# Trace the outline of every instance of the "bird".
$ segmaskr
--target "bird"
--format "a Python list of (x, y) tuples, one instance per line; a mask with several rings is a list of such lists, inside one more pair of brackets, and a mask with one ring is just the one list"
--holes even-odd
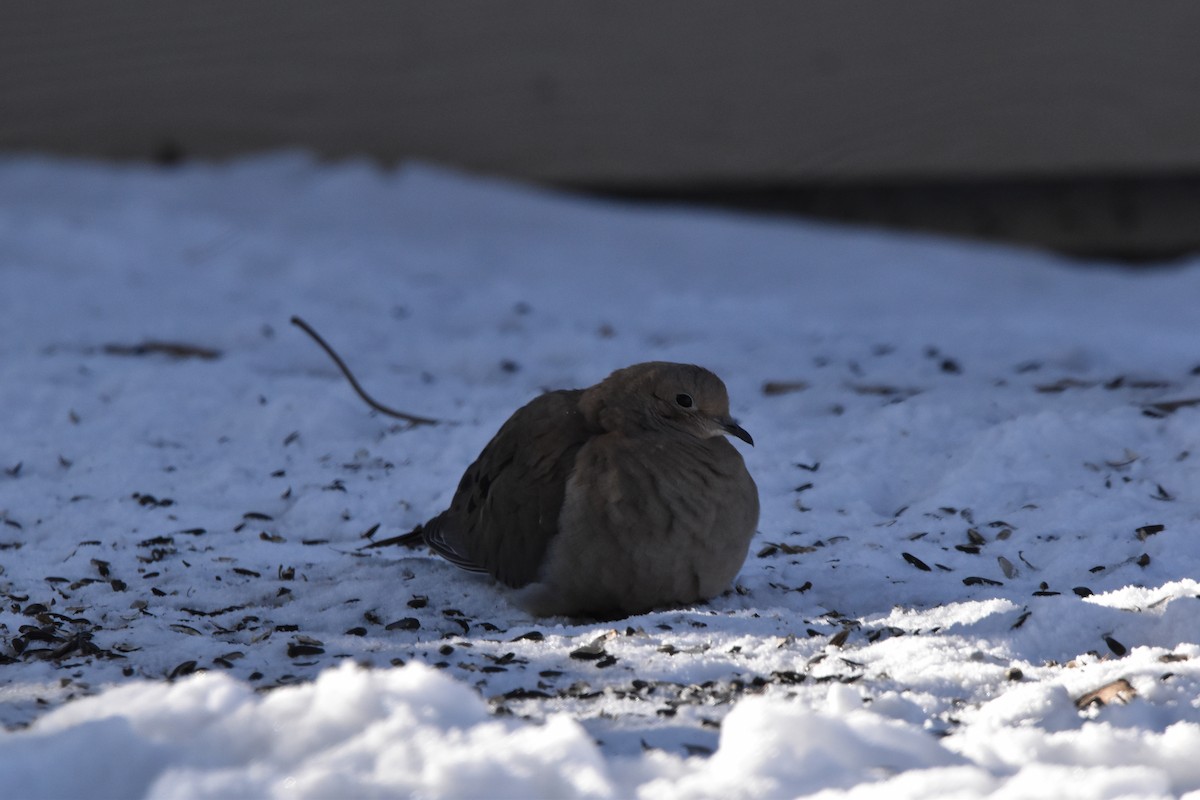
[(534, 616), (615, 619), (703, 602), (727, 590), (744, 563), (759, 517), (759, 492), (740, 452), (726, 439), (729, 435), (753, 446), (753, 437), (731, 417), (726, 386), (713, 372), (697, 365), (655, 361), (620, 368), (590, 388), (549, 391), (514, 412), (463, 474), (448, 508), (401, 538), (409, 545), (424, 543), (435, 553), (464, 570), (487, 574), (512, 589), (516, 604)]

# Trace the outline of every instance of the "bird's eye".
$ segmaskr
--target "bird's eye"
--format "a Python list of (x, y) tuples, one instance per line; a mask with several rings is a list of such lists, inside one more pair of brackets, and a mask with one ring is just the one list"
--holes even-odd
[(675, 401), (677, 405), (683, 408), (690, 408), (694, 405), (693, 398), (689, 395), (685, 393), (681, 393), (676, 395)]

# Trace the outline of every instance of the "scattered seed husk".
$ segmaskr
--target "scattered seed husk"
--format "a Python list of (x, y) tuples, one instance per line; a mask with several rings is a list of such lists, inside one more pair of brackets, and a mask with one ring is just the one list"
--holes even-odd
[(174, 680), (180, 677), (195, 673), (198, 663), (194, 660), (188, 660), (177, 665), (167, 676), (167, 680)]
[(1150, 498), (1166, 502), (1174, 501), (1175, 496), (1173, 495), (1160, 484), (1156, 484), (1156, 493), (1151, 495)]
[(1125, 704), (1131, 701), (1137, 694), (1136, 690), (1127, 680), (1122, 678), (1114, 681), (1081, 696), (1075, 702), (1076, 707), (1082, 710), (1092, 706), (1102, 706), (1109, 705), (1115, 702)]
[(806, 390), (810, 386), (807, 382), (800, 380), (782, 381), (784, 380), (773, 380), (763, 383), (761, 391), (764, 396), (776, 396), (799, 392)]
[(1097, 385), (1096, 381), (1085, 381), (1067, 377), (1052, 383), (1036, 385), (1035, 390), (1040, 393), (1060, 393), (1068, 389), (1085, 388), (1089, 388)]
[(594, 638), (594, 639), (570, 652), (570, 657), (575, 659), (584, 660), (594, 660), (607, 655), (603, 644), (616, 635), (616, 631), (607, 631)]
[(411, 617), (407, 617), (387, 624), (384, 629), (390, 631), (395, 630), (417, 630), (422, 626), (418, 619)]
[(160, 354), (176, 360), (195, 358), (202, 360), (215, 360), (221, 356), (221, 351), (213, 348), (179, 342), (155, 340), (147, 340), (140, 343), (131, 345), (111, 343), (104, 346), (103, 351), (106, 355), (139, 357), (154, 354)]
[(178, 623), (169, 625), (171, 630), (193, 636), (203, 636), (202, 632), (190, 626)]
[(818, 549), (813, 546), (808, 546), (792, 545), (784, 543), (768, 542), (766, 546), (759, 550), (756, 555), (760, 558), (764, 558), (782, 553), (789, 555), (805, 554), (814, 552)]
[(1200, 405), (1200, 397), (1195, 398), (1189, 398), (1171, 401), (1165, 401), (1153, 403), (1143, 407), (1148, 410), (1153, 410), (1163, 416), (1168, 415), (1182, 408)]
[(553, 695), (543, 691), (535, 689), (517, 688), (498, 696), (501, 699), (506, 701), (535, 699), (543, 699), (553, 697)]
[(181, 608), (181, 610), (194, 616), (207, 617), (211, 617), (218, 616), (235, 611), (241, 610), (247, 608), (247, 604), (239, 604), (211, 611), (206, 611), (188, 607)]
[(1148, 524), (1135, 529), (1135, 534), (1138, 539), (1143, 541), (1152, 536), (1165, 530), (1165, 525), (1161, 524)]
[(320, 655), (325, 652), (324, 648), (319, 646), (294, 642), (288, 644), (287, 649), (287, 654), (289, 658), (296, 658), (300, 657)]
[(909, 388), (880, 384), (849, 384), (848, 388), (856, 394), (867, 396), (876, 396), (890, 398), (906, 399), (920, 394), (923, 390), (916, 388)]
[(782, 671), (773, 671), (771, 674), (772, 679), (777, 682), (786, 685), (793, 685), (803, 683), (807, 678), (806, 674), (790, 670), (784, 670)]

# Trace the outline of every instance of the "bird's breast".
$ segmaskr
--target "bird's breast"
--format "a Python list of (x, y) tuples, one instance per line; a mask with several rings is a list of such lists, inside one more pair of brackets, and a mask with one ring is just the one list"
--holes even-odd
[(757, 490), (738, 452), (727, 441), (665, 436), (647, 441), (624, 437), (598, 437), (582, 448), (567, 484), (558, 532), (548, 551), (541, 579), (547, 586), (557, 587), (564, 597), (587, 598), (590, 603), (610, 604), (627, 613), (705, 599), (725, 590), (743, 563), (758, 516)]

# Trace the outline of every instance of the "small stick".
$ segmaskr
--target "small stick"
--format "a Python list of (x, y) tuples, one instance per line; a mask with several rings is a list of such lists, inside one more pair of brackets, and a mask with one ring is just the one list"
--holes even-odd
[(290, 321), (309, 335), (330, 357), (339, 368), (360, 398), (373, 409), (381, 413), (407, 422), (414, 427), (421, 425), (439, 425), (439, 420), (418, 416), (399, 411), (385, 406), (374, 399), (363, 389), (344, 362), (338, 355), (311, 326), (297, 316), (292, 316)]

